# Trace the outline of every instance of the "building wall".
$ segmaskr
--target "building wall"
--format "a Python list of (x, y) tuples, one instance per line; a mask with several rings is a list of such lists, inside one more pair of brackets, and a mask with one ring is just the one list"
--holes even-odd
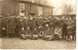
[[(37, 16), (44, 15), (42, 16), (47, 16), (52, 15), (52, 8), (51, 7), (43, 6), (31, 3), (25, 2), (20, 2), (19, 5), (20, 9), (19, 7), (19, 15), (26, 16), (31, 15), (29, 14), (33, 14)], [(23, 12), (22, 13), (22, 11), (23, 11)]]
[[(44, 15), (45, 17), (46, 15), (51, 15), (52, 13), (50, 13), (50, 8), (42, 6), (36, 4), (33, 4), (30, 2), (30, 3), (20, 3), (17, 0), (3, 0), (3, 2), (2, 2), (2, 6), (0, 6), (0, 14), (1, 14), (6, 17), (6, 16), (12, 16), (12, 15), (23, 15), (23, 16), (28, 16), (29, 14), (35, 14), (36, 16)], [(26, 1), (25, 2), (26, 2)], [(1, 4), (0, 4), (1, 5)], [(52, 11), (51, 12), (52, 12)]]
[(0, 17), (2, 17), (2, 6), (3, 2), (2, 4), (3, 1), (4, 0), (0, 1)]
[(2, 7), (2, 11), (1, 11), (3, 16), (5, 16), (16, 15), (17, 13), (17, 1), (15, 0), (3, 0), (2, 4), (3, 2)]

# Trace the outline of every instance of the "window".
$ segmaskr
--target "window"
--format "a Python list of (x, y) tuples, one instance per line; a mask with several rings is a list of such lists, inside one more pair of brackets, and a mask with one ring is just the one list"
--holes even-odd
[(19, 3), (19, 15), (24, 16), (25, 16), (25, 3)]
[(39, 16), (43, 15), (43, 8), (39, 6), (38, 9), (38, 14)]

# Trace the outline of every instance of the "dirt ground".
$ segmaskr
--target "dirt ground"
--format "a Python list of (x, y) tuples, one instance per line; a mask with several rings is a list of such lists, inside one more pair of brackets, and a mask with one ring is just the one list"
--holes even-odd
[(0, 47), (0, 48), (5, 49), (75, 49), (76, 47), (76, 42), (74, 41), (68, 41), (62, 40), (48, 41), (43, 40), (37, 39), (39, 40), (31, 40), (27, 39), (29, 40), (25, 40), (17, 38), (0, 38), (0, 44), (1, 42)]

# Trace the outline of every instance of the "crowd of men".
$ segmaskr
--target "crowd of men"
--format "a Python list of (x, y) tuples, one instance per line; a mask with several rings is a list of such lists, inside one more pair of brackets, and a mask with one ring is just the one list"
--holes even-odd
[(7, 18), (9, 17), (4, 17), (0, 18), (0, 36), (3, 37), (18, 37), (24, 39), (37, 39), (52, 40), (61, 40), (59, 39), (68, 40), (76, 40), (76, 32), (75, 19), (70, 16), (71, 17), (65, 17), (67, 16), (61, 17), (63, 16), (59, 17), (54, 16), (44, 17), (40, 16), (36, 17), (29, 16), (25, 17), (27, 16), (21, 17), (19, 16), (15, 17), (17, 16), (13, 16), (11, 17)]

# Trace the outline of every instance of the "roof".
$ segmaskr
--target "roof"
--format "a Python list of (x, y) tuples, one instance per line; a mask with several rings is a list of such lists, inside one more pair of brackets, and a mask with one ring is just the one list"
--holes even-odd
[(24, 3), (29, 3), (35, 5), (46, 7), (48, 7), (53, 8), (53, 7), (49, 5), (41, 4), (34, 2), (24, 0), (20, 0), (22, 1), (18, 1)]

